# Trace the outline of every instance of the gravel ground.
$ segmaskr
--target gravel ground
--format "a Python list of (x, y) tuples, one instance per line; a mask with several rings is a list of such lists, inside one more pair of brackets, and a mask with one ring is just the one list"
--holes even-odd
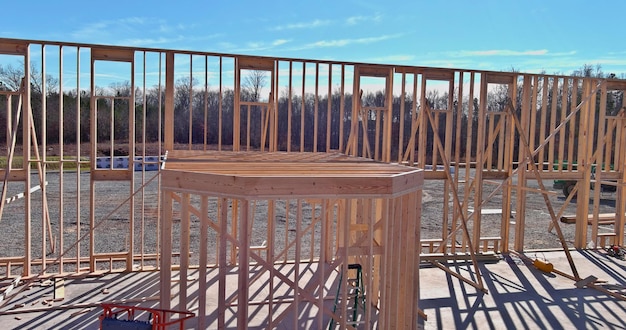
[[(90, 190), (89, 173), (67, 173), (63, 174), (63, 188), (61, 194), (60, 173), (47, 173), (47, 199), (56, 245), (55, 253), (47, 253), (47, 259), (54, 259), (63, 251), (65, 256), (73, 257), (77, 255), (75, 242), (81, 237), (85, 237), (79, 245), (82, 257), (89, 255), (89, 202)], [(95, 199), (99, 202), (95, 212), (95, 220), (98, 225), (95, 231), (94, 249), (96, 253), (109, 253), (126, 251), (129, 238), (129, 202), (125, 203), (131, 190), (130, 182), (96, 182), (95, 187)], [(158, 184), (155, 179), (135, 196), (135, 226), (133, 234), (136, 242), (135, 253), (154, 253), (158, 250), (156, 225)], [(524, 247), (528, 250), (560, 248), (560, 243), (554, 231), (548, 232), (550, 217), (542, 194), (528, 191)], [(7, 205), (0, 221), (0, 257), (24, 256), (24, 198)], [(421, 231), (422, 238), (440, 238), (442, 233), (444, 190), (442, 181), (426, 181), (423, 192)], [(292, 242), (296, 232), (295, 217), (297, 207), (296, 203), (290, 203), (289, 212), (285, 211), (285, 201), (278, 201), (275, 215), (276, 245), (279, 249)], [(32, 258), (40, 258), (43, 253), (41, 245), (42, 229), (42, 191), (37, 191), (32, 194)], [(482, 216), (481, 236), (498, 236), (500, 232), (501, 214)], [(320, 246), (310, 243), (320, 237), (320, 224), (312, 227), (301, 243), (302, 253), (317, 255)], [(603, 193), (599, 213), (615, 213), (615, 193)], [(262, 245), (266, 230), (265, 221), (256, 221), (253, 231), (252, 245)], [(557, 193), (549, 198), (556, 213), (566, 201), (558, 189), (552, 189), (552, 181), (545, 180), (544, 185)], [(200, 223), (198, 218), (192, 216), (191, 229), (191, 239), (192, 249), (197, 251)], [(156, 172), (135, 173), (135, 191), (154, 176)], [(560, 223), (568, 244), (572, 247), (574, 236), (574, 225)], [(501, 193), (497, 193), (483, 208), (501, 209)], [(10, 182), (8, 197), (23, 191), (23, 184)], [(59, 244), (59, 222), (61, 205), (63, 209), (63, 249)], [(304, 203), (302, 212), (307, 220), (313, 211), (319, 214), (319, 208), (314, 209), (310, 204)], [(261, 218), (267, 214), (267, 203), (257, 203), (255, 213)], [(210, 202), (210, 219), (216, 219), (216, 202), (213, 198)], [(578, 200), (573, 200), (563, 214), (574, 214)], [(511, 217), (511, 230), (509, 246), (513, 247), (515, 217)], [(211, 233), (209, 251), (215, 251), (214, 244), (216, 236)], [(497, 185), (486, 185), (483, 197), (487, 195)], [(80, 186), (80, 210), (77, 209), (76, 198)], [(538, 188), (537, 181), (528, 181), (528, 187)], [(179, 234), (175, 234), (174, 247), (179, 245)], [(295, 254), (295, 245), (290, 248), (288, 257)], [(449, 191), (449, 208), (453, 207), (452, 195)], [(174, 226), (175, 233), (180, 230), (178, 222)], [(74, 267), (66, 266), (65, 271), (74, 271)], [(38, 182), (38, 178), (33, 176), (33, 186)], [(154, 261), (146, 261), (145, 265), (154, 265)], [(108, 262), (100, 266), (108, 269)], [(209, 262), (215, 261), (214, 256), (210, 256)], [(198, 262), (196, 254), (191, 261)], [(48, 271), (56, 272), (57, 268), (53, 267)], [(32, 270), (37, 273), (40, 268), (36, 267)], [(311, 223), (303, 223), (303, 229)], [(112, 213), (118, 206), (120, 211)], [(517, 198), (514, 190), (513, 201)], [(462, 239), (459, 233), (457, 241)]]
[[(526, 208), (524, 234), (524, 250), (537, 250), (562, 248), (555, 230), (548, 231), (551, 221), (550, 212), (543, 195), (537, 192), (526, 190)], [(423, 193), (422, 216), (421, 222), (422, 238), (441, 238), (443, 213), (442, 205), (444, 198), (444, 183), (440, 181), (426, 181)], [(502, 214), (483, 214), (481, 221), (481, 237), (500, 236)], [(567, 199), (562, 193), (561, 188), (553, 188), (553, 180), (543, 180), (544, 188), (554, 193), (549, 195), (549, 200), (554, 213), (558, 214)], [(601, 193), (599, 213), (615, 213), (616, 193)], [(558, 222), (569, 247), (573, 246), (575, 230), (575, 224), (567, 224)], [(487, 202), (483, 205), (483, 209), (502, 210), (502, 190), (500, 190)], [(510, 217), (510, 234), (509, 247), (513, 248), (515, 233), (515, 224), (516, 216), (513, 212)], [(497, 188), (496, 180), (490, 180), (494, 183), (486, 183), (483, 189), (483, 199), (486, 199), (489, 194)], [(565, 208), (562, 214), (567, 215), (575, 214), (578, 200), (573, 199)], [(517, 197), (516, 190), (513, 186), (512, 197), (512, 211), (515, 212)], [(539, 183), (535, 180), (528, 180), (526, 186), (530, 188), (539, 189)], [(453, 207), (454, 203), (451, 191), (449, 197), (449, 208)], [(600, 227), (598, 232), (609, 232), (613, 228)], [(463, 199), (463, 191), (459, 191), (461, 202)], [(468, 221), (469, 227), (471, 231), (473, 221)], [(588, 237), (591, 238), (591, 226), (589, 226)], [(516, 185), (518, 180), (514, 179), (511, 184)], [(590, 199), (590, 213), (592, 203)], [(461, 178), (465, 174), (461, 172)], [(464, 189), (461, 184), (460, 189)]]

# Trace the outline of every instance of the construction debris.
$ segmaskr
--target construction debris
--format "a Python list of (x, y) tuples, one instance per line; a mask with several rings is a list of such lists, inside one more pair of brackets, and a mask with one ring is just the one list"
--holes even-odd
[(4, 286), (0, 290), (0, 303), (9, 295), (14, 288), (20, 284), (21, 277), (18, 276), (18, 277), (11, 279), (9, 283), (6, 283), (6, 285), (1, 285)]
[(71, 314), (70, 317), (74, 317), (78, 315), (90, 312), (93, 308), (86, 308), (82, 309)]

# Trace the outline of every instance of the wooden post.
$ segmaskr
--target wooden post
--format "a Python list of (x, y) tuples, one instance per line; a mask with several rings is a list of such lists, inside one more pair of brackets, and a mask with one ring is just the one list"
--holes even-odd
[(174, 77), (174, 52), (168, 51), (166, 54), (165, 95), (164, 135), (164, 147), (166, 151), (170, 151), (174, 149), (174, 94), (175, 90)]
[[(582, 173), (582, 177), (578, 184), (577, 205), (577, 217), (574, 244), (574, 248), (584, 248), (587, 243), (587, 220), (589, 208), (588, 202), (590, 190), (589, 183), (591, 179), (591, 164), (589, 164), (591, 158), (593, 139), (593, 133), (592, 120), (595, 110), (595, 100), (590, 100), (583, 105), (581, 111), (579, 131), (578, 166), (578, 171)], [(583, 80), (583, 99), (593, 93), (592, 88), (593, 81), (590, 79)]]
[[(386, 109), (383, 115), (384, 122), (383, 135), (383, 148), (382, 152), (383, 154), (382, 161), (387, 162), (391, 162), (392, 135), (393, 109), (393, 69), (389, 67), (385, 82), (386, 93), (385, 100), (385, 107)], [(399, 146), (401, 147), (395, 148), (399, 151), (403, 147)]]
[(252, 220), (253, 214), (250, 214), (249, 200), (242, 199), (240, 205), (240, 216), (238, 243), (239, 247), (238, 266), (238, 282), (237, 305), (237, 325), (238, 329), (248, 329), (248, 305), (249, 289), (248, 285), (249, 275), (249, 249), (250, 245), (249, 228), (249, 224)]
[[(183, 310), (187, 310), (188, 298), (187, 287), (189, 263), (190, 243), (190, 202), (191, 202), (189, 193), (183, 193), (181, 201), (180, 243), (180, 254), (179, 287), (179, 309)], [(207, 257), (202, 255), (199, 257)]]
[[(512, 178), (514, 169), (513, 168), (515, 136), (515, 126), (514, 121), (511, 115), (506, 114), (500, 119), (504, 121), (502, 133), (500, 140), (504, 145), (504, 149), (501, 149), (499, 153), (503, 153), (504, 158), (502, 165), (502, 170), (505, 174), (506, 179)], [(502, 197), (502, 212), (501, 217), (500, 236), (504, 238), (502, 246), (505, 247), (508, 245), (508, 232), (510, 225), (510, 218), (512, 207), (512, 185), (508, 184), (503, 186)], [(508, 85), (508, 97), (511, 102), (505, 106), (511, 106), (511, 113), (514, 113), (517, 106), (517, 75), (512, 75), (511, 81)], [(524, 199), (518, 199), (518, 203), (525, 203)], [(475, 243), (480, 246), (479, 240)]]
[(482, 189), (483, 181), (482, 176), (484, 169), (484, 164), (485, 134), (484, 130), (487, 110), (488, 80), (487, 73), (481, 74), (480, 99), (478, 118), (478, 133), (476, 149), (477, 150), (476, 157), (475, 186), (474, 201), (474, 222), (472, 230), (473, 234), (472, 241), (476, 243), (474, 246), (474, 252), (478, 252), (479, 247), (481, 222), (482, 198)]
[(160, 309), (171, 309), (171, 282), (172, 240), (173, 195), (172, 197), (173, 192), (166, 190), (162, 190), (161, 199), (162, 206), (161, 211), (162, 227), (160, 240), (161, 244), (160, 257), (160, 296), (161, 294), (160, 305)]
[[(31, 193), (30, 189), (31, 185), (30, 164), (31, 145), (30, 124), (32, 120), (31, 111), (31, 87), (30, 56), (30, 47), (26, 46), (24, 52), (24, 87), (22, 102), (23, 109), (22, 114), (22, 132), (23, 158), (23, 170), (25, 171), (24, 188), (24, 224), (25, 228), (24, 253), (24, 261), (23, 276), (31, 276), (31, 255), (32, 251), (31, 242), (31, 217), (32, 213), (31, 208)], [(9, 166), (6, 167), (8, 171)]]
[[(222, 302), (226, 301), (226, 276), (228, 271), (227, 256), (228, 249), (227, 248), (228, 220), (229, 199), (224, 198), (220, 198), (218, 202), (220, 205), (219, 223), (220, 227), (218, 251), (219, 249), (218, 270), (219, 271), (218, 278), (219, 285), (218, 288), (218, 299)], [(218, 304), (218, 329), (225, 329), (225, 314), (226, 308), (225, 304)], [(236, 205), (232, 203), (233, 211)]]
[(129, 150), (128, 151), (128, 171), (130, 171), (129, 193), (130, 197), (129, 204), (129, 224), (128, 247), (128, 252), (126, 260), (126, 271), (130, 272), (133, 271), (135, 244), (135, 200), (134, 196), (135, 186), (135, 177), (134, 173), (135, 167), (135, 160), (136, 138), (135, 129), (136, 125), (135, 106), (135, 69), (134, 52), (132, 52), (133, 57), (130, 63), (131, 68), (130, 73), (130, 97), (128, 101), (128, 112), (129, 116), (128, 131)]
[[(200, 219), (201, 223), (200, 232), (199, 263), (198, 291), (199, 295), (204, 295), (207, 291), (207, 269), (208, 247), (207, 243), (208, 239), (209, 220), (208, 215), (209, 210), (208, 201), (208, 197), (202, 194), (201, 199), (201, 215)], [(206, 299), (198, 299), (198, 329), (207, 329), (206, 319)]]
[[(524, 164), (523, 168), (518, 168), (518, 181), (516, 193), (517, 196), (515, 222), (515, 232), (514, 249), (517, 251), (524, 251), (524, 237), (526, 202), (526, 190), (522, 188), (526, 186), (526, 170), (529, 166)], [(523, 83), (522, 96), (521, 124), (522, 128), (528, 127), (529, 118), (531, 115), (531, 108), (530, 104), (531, 98), (531, 94), (533, 94), (531, 82), (532, 76), (525, 75)], [(507, 225), (503, 237), (502, 252), (508, 251), (509, 233), (509, 219), (505, 219), (504, 211), (503, 214), (503, 225), (506, 220)], [(523, 150), (524, 146), (520, 143), (519, 145), (518, 162), (527, 157)], [(529, 141), (534, 141), (534, 137), (526, 132), (517, 132), (523, 134)], [(529, 142), (530, 149), (532, 150), (533, 142)], [(510, 118), (511, 124), (514, 124), (514, 119)], [(505, 215), (508, 218), (509, 214)]]
[[(590, 154), (596, 156), (592, 158), (592, 167), (595, 163), (595, 182), (590, 184), (594, 184), (593, 201), (593, 206), (592, 210), (593, 218), (591, 234), (591, 241), (593, 242), (593, 246), (597, 246), (599, 244), (598, 235), (598, 219), (601, 196), (600, 197), (601, 190), (602, 172), (606, 171), (610, 171), (610, 163), (604, 163), (605, 140), (606, 112), (607, 90), (607, 85), (602, 83), (600, 93), (600, 100), (598, 112), (597, 130), (597, 134), (591, 135), (598, 138), (595, 142), (595, 147), (592, 147), (593, 152)], [(593, 113), (594, 120), (596, 116), (596, 110)], [(595, 127), (596, 125), (591, 126)]]
[(615, 244), (621, 246), (625, 245), (624, 238), (624, 233), (626, 206), (626, 151), (623, 149), (626, 148), (626, 113), (623, 108), (617, 121), (617, 127), (616, 134), (617, 138), (616, 145), (616, 150), (620, 150), (619, 156), (616, 160), (616, 169), (619, 173), (619, 178), (617, 184), (617, 200), (622, 202), (616, 204), (615, 232), (616, 236), (615, 240)]

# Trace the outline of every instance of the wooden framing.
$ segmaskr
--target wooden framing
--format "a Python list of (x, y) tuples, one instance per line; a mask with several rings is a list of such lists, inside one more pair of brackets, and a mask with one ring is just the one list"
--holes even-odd
[[(258, 151), (282, 154), (276, 162), (282, 164), (290, 157), (311, 157), (316, 161), (335, 163), (338, 153), (389, 163), (395, 162), (423, 170), (425, 181), (441, 182), (444, 192), (441, 230), (436, 235), (420, 233), (417, 254), (486, 254), (526, 249), (525, 216), (528, 212), (525, 195), (541, 193), (546, 200), (546, 230), (555, 227), (547, 222), (564, 214), (574, 195), (556, 202), (555, 192), (545, 187), (531, 190), (526, 183), (539, 180), (570, 180), (579, 182), (575, 191), (579, 200), (590, 200), (576, 205), (576, 229), (573, 247), (623, 245), (626, 202), (626, 122), (620, 94), (626, 91), (624, 80), (521, 73), (387, 65), (302, 59), (258, 57), (214, 53), (0, 38), (0, 53), (24, 63), (25, 89), (21, 94), (16, 90), (0, 90), (0, 117), (6, 128), (14, 128), (18, 107), (17, 97), (22, 94), (21, 122), (35, 125), (22, 125), (16, 134), (23, 164), (0, 169), (4, 187), (25, 197), (4, 206), (0, 227), (20, 223), (20, 248), (12, 255), (0, 255), (0, 275), (32, 277), (42, 273), (59, 275), (107, 270), (153, 269), (162, 265), (196, 262), (177, 255), (159, 255), (163, 243), (155, 238), (169, 235), (161, 225), (164, 216), (184, 214), (199, 219), (209, 231), (235, 220), (234, 230), (217, 241), (228, 249), (212, 250), (210, 245), (197, 247), (212, 256), (201, 269), (219, 264), (237, 264), (243, 215), (255, 213), (259, 206), (252, 197), (234, 187), (211, 201), (204, 192), (203, 174), (190, 170), (183, 180), (197, 190), (175, 193), (170, 189), (159, 190), (162, 178), (147, 168), (158, 169), (167, 152), (183, 160), (182, 150)], [(308, 208), (315, 208), (314, 225), (297, 225), (315, 241), (335, 242), (315, 255), (310, 247), (284, 238), (251, 243), (254, 248), (246, 249), (249, 259), (263, 255), (268, 273), (277, 273), (267, 260), (291, 260), (290, 256), (274, 252), (279, 240), (313, 259), (333, 260), (340, 242), (329, 223), (339, 216), (361, 222), (373, 213), (378, 218), (396, 212), (395, 206), (377, 197), (370, 201), (330, 200), (328, 196), (312, 196), (286, 205), (291, 213), (304, 220)], [(130, 63), (129, 95), (117, 95), (96, 81), (96, 62)], [(242, 84), (246, 70), (261, 70), (269, 74), (269, 97), (263, 101), (243, 99)], [(601, 191), (590, 187), (615, 186), (615, 224), (606, 231), (598, 230), (597, 222), (603, 212)], [(129, 169), (98, 169), (99, 152), (108, 150), (110, 159), (117, 148), (127, 149)], [(275, 196), (269, 191), (262, 192), (274, 213), (287, 192), (307, 192), (292, 183)], [(497, 197), (503, 213), (497, 224), (486, 226), (483, 211)], [(47, 206), (55, 223), (50, 229), (33, 231), (34, 214), (43, 214)], [(105, 229), (122, 237), (113, 248), (97, 248)], [(111, 126), (120, 104), (128, 105), (128, 124)], [(32, 191), (31, 172), (39, 166), (45, 183), (40, 191)], [(339, 236), (346, 242), (354, 238), (349, 229), (372, 227), (367, 223), (356, 222)], [(295, 294), (295, 304), (314, 299), (320, 307), (324, 298)], [(258, 109), (260, 130), (252, 130), (248, 116)], [(387, 233), (371, 230), (358, 233), (382, 241)], [(114, 133), (104, 146), (97, 142), (104, 139), (101, 123)], [(118, 185), (115, 196), (99, 190), (107, 184)], [(367, 262), (383, 269), (394, 266), (375, 258)], [(180, 93), (179, 78), (189, 78), (186, 94)], [(56, 252), (46, 256), (43, 247), (52, 242)], [(368, 277), (372, 289), (381, 293), (380, 283)], [(320, 263), (320, 270), (327, 273), (337, 265)], [(41, 78), (49, 75), (58, 80), (49, 87)], [(9, 145), (11, 137), (8, 129), (0, 144)], [(265, 170), (282, 174), (284, 164)], [(200, 161), (191, 159), (183, 167), (188, 170)], [(466, 235), (447, 228), (460, 228), (466, 222)], [(193, 84), (196, 77), (204, 77), (202, 88)], [(41, 153), (23, 146), (42, 145)], [(259, 145), (247, 142), (258, 133)], [(167, 215), (172, 206), (187, 206)], [(231, 166), (245, 173), (244, 163)], [(210, 219), (206, 214), (217, 210), (219, 215)], [(52, 157), (47, 149), (53, 149), (61, 155)], [(310, 290), (295, 285), (294, 292)], [(265, 162), (261, 152), (254, 161)], [(155, 143), (157, 154), (148, 154)], [(220, 269), (224, 283), (227, 270)], [(89, 143), (89, 149), (76, 143)], [(41, 76), (30, 73), (33, 67)]]
[[(324, 328), (331, 317), (344, 328), (348, 325), (346, 310), (352, 302), (346, 298), (348, 286), (344, 283), (337, 292), (337, 272), (348, 273), (348, 264), (357, 263), (362, 265), (367, 301), (360, 320), (367, 327), (416, 329), (417, 323), (418, 273), (419, 254), (406, 252), (417, 251), (423, 174), (421, 170), (403, 166), (369, 161), (331, 153), (258, 153), (176, 151), (169, 154), (165, 169), (161, 172), (164, 197), (161, 263), (161, 295), (167, 297), (174, 292), (179, 298), (178, 308), (192, 309), (187, 291), (188, 262), (190, 234), (188, 230), (192, 206), (190, 195), (197, 196), (205, 211), (210, 201), (218, 204), (215, 216), (200, 213), (203, 224), (200, 239), (201, 244), (207, 244), (209, 227), (221, 238), (216, 248), (221, 254), (217, 263), (219, 299), (213, 306), (200, 308), (198, 316), (205, 327), (210, 321), (224, 326), (229, 320), (232, 309), (237, 317), (236, 327), (245, 329), (254, 322), (255, 315), (268, 313), (262, 326), (272, 328), (282, 323), (284, 318), (304, 308), (317, 310), (318, 318), (306, 327)], [(176, 199), (181, 207), (180, 244), (181, 253), (179, 279), (172, 290), (171, 254), (174, 250), (172, 246), (173, 208)], [(289, 237), (289, 228), (282, 233), (270, 226), (279, 214), (284, 214), (287, 222), (296, 221), (293, 237)], [(207, 301), (207, 267), (200, 267), (198, 301)], [(258, 222), (265, 223), (264, 244), (260, 247), (253, 247), (251, 231), (258, 232)], [(266, 312), (249, 312), (248, 300), (267, 306)], [(313, 273), (297, 271), (307, 263), (318, 265)], [(285, 265), (280, 256), (294, 253), (289, 249), (295, 242), (296, 252)], [(297, 209), (295, 217), (285, 210), (286, 203), (294, 203)], [(312, 217), (303, 216), (303, 203), (312, 206)], [(302, 252), (302, 243), (310, 240), (310, 255)], [(342, 297), (338, 306), (331, 306), (335, 291)], [(235, 270), (237, 286), (226, 285)], [(280, 247), (277, 237), (288, 237), (286, 246)], [(161, 301), (161, 308), (171, 308), (169, 298)], [(315, 236), (309, 226), (318, 226), (321, 236)], [(228, 263), (226, 253), (236, 253), (237, 258)], [(294, 269), (297, 275), (293, 280), (284, 269)], [(267, 212), (254, 211), (262, 205), (269, 207)], [(282, 281), (282, 287), (264, 284)], [(205, 319), (207, 315), (219, 315), (218, 319)], [(267, 295), (258, 295), (259, 284)], [(207, 256), (201, 254), (200, 258), (205, 265)], [(174, 198), (174, 194), (183, 194), (181, 199)]]

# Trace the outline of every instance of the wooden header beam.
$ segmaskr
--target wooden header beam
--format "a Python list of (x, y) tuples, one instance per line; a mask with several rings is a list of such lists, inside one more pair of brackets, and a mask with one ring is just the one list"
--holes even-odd
[(0, 43), (0, 52), (1, 54), (12, 55), (25, 55), (27, 51), (28, 47), (28, 43), (14, 42), (10, 42), (12, 43)]
[(134, 56), (135, 52), (132, 50), (119, 49), (105, 48), (91, 48), (91, 55), (93, 60), (102, 60), (124, 62), (134, 62)]
[(274, 71), (274, 59), (269, 59), (257, 57), (242, 57), (237, 57), (239, 69), (244, 70), (257, 70)]
[(485, 74), (485, 79), (487, 83), (504, 84), (513, 84), (516, 78), (517, 73), (496, 73), (490, 72)]

